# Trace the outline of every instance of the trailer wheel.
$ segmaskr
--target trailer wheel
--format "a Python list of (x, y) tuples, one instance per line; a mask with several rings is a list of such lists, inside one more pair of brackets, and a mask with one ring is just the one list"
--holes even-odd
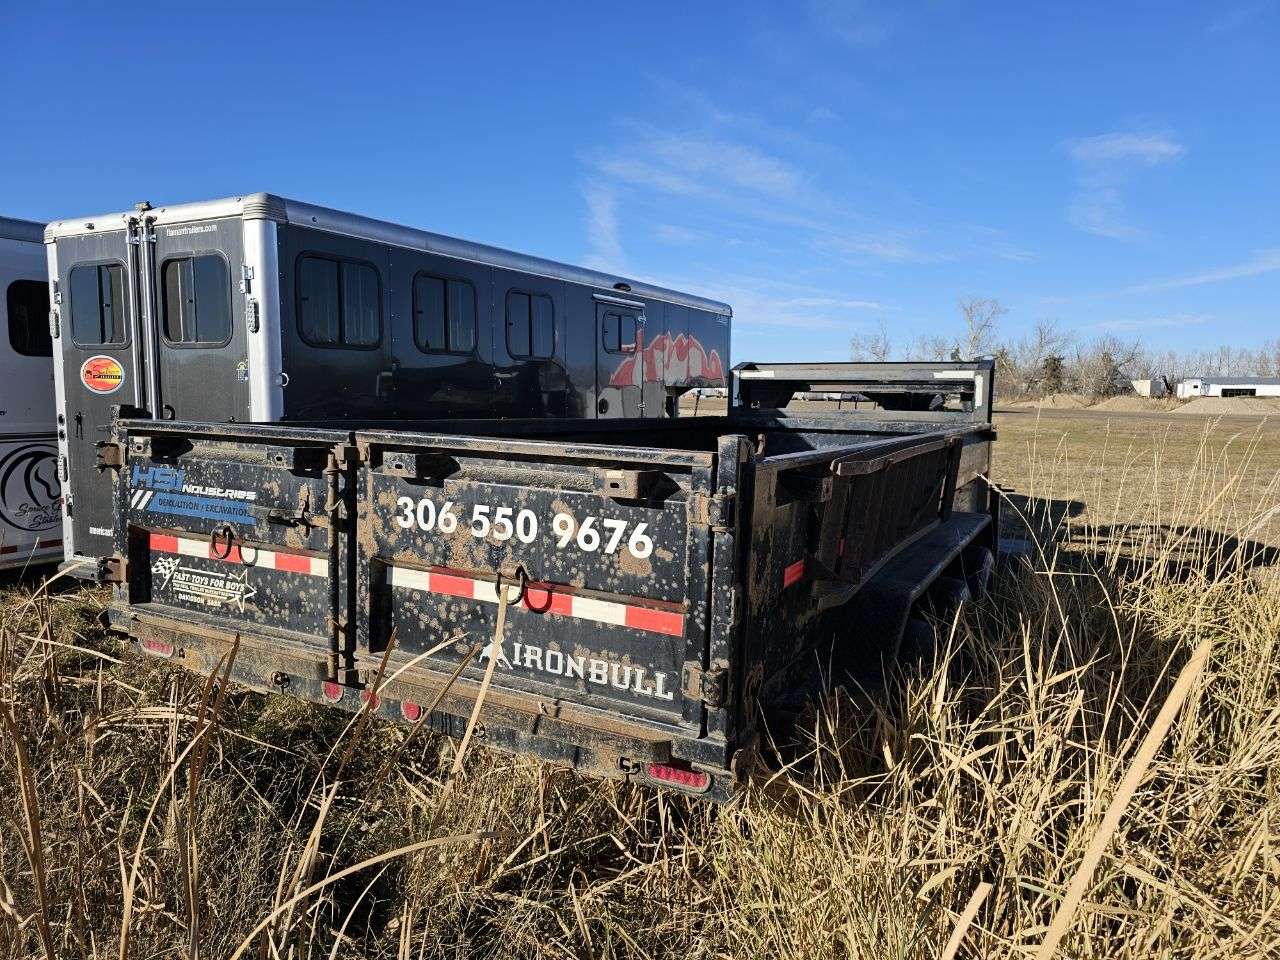
[(903, 632), (900, 649), (900, 656), (906, 660), (912, 660), (924, 658), (932, 651), (936, 644), (936, 634), (933, 626), (923, 617), (917, 614), (912, 616), (907, 620)]
[(980, 599), (987, 595), (994, 575), (996, 563), (994, 555), (991, 550), (985, 547), (978, 547), (966, 561), (966, 583), (973, 598)]
[(949, 620), (960, 605), (972, 600), (973, 596), (966, 580), (956, 577), (939, 577), (929, 590), (929, 601), (935, 616)]

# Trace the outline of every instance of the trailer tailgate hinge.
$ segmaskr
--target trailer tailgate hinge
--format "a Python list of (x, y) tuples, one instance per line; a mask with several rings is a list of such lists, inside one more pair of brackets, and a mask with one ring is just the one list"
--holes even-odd
[(721, 491), (712, 495), (694, 494), (690, 500), (690, 519), (692, 523), (708, 525), (713, 531), (726, 532), (733, 526), (736, 495), (733, 491)]
[(719, 663), (704, 669), (698, 662), (686, 662), (683, 672), (683, 692), (685, 696), (703, 702), (709, 709), (716, 709), (723, 706), (726, 698), (728, 682), (728, 669)]
[(336, 446), (334, 450), (337, 463), (340, 467), (357, 466), (362, 462), (362, 456), (359, 446), (342, 444)]

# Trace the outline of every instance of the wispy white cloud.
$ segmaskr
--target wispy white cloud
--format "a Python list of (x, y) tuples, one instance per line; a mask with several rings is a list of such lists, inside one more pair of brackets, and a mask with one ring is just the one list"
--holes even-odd
[(615, 190), (609, 186), (592, 182), (583, 189), (588, 211), (587, 233), (590, 250), (587, 266), (616, 273), (623, 272), (624, 260), (617, 215), (617, 195)]
[(1142, 236), (1144, 231), (1130, 222), (1122, 189), (1141, 171), (1175, 161), (1185, 153), (1185, 148), (1167, 135), (1158, 133), (1114, 132), (1067, 142), (1067, 150), (1077, 169), (1077, 192), (1067, 212), (1068, 221), (1081, 230), (1114, 239), (1129, 240)]
[(630, 141), (631, 156), (623, 158), (612, 155), (595, 158), (595, 164), (602, 173), (618, 179), (670, 193), (706, 195), (723, 191), (727, 187), (736, 187), (764, 196), (795, 196), (802, 184), (803, 178), (797, 170), (785, 161), (748, 145), (727, 139), (675, 133), (667, 133), (644, 129)]
[(819, 245), (841, 256), (856, 260), (873, 260), (894, 264), (917, 264), (937, 262), (953, 258), (949, 254), (920, 249), (907, 234), (889, 231), (878, 234), (826, 236), (819, 241)]
[(1253, 277), (1280, 271), (1280, 248), (1271, 248), (1258, 251), (1254, 256), (1242, 262), (1191, 274), (1154, 280), (1134, 285), (1121, 291), (1125, 293), (1148, 293), (1217, 283), (1237, 279)]
[(1072, 141), (1069, 146), (1072, 157), (1078, 161), (1095, 164), (1136, 162), (1145, 165), (1154, 165), (1178, 158), (1185, 152), (1184, 147), (1166, 136), (1159, 134), (1111, 133)]

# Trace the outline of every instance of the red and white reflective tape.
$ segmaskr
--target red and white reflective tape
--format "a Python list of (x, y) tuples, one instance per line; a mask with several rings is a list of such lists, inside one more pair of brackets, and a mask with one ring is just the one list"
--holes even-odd
[(49, 549), (62, 546), (64, 542), (60, 539), (50, 539), (48, 540), (30, 541), (22, 543), (0, 545), (0, 555), (11, 554), (21, 552), (29, 552), (34, 550)]
[(229, 551), (224, 555), (225, 545), (215, 545), (213, 541), (195, 539), (155, 533), (150, 533), (149, 546), (152, 551), (206, 559), (212, 559), (235, 564), (328, 578), (328, 560), (324, 558), (260, 549), (250, 546), (242, 548), (240, 544), (232, 544)]
[[(536, 613), (571, 617), (672, 636), (683, 636), (685, 628), (685, 614), (677, 610), (581, 596), (560, 585), (530, 582), (526, 586), (520, 607)], [(392, 566), (389, 582), (392, 586), (492, 603), (499, 603), (496, 584), (492, 581), (473, 578), (457, 572), (438, 569), (427, 571)], [(514, 582), (509, 589), (513, 597), (515, 592)]]

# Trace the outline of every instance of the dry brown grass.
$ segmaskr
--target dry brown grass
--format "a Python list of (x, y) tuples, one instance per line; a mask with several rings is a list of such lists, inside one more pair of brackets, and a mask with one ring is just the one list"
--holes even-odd
[[(1030, 565), (1007, 571), (989, 597), (939, 627), (939, 651), (926, 662), (905, 665), (884, 691), (832, 694), (804, 725), (804, 756), (724, 809), (611, 782), (605, 784), (475, 747), (449, 788), (454, 745), (334, 711), (233, 689), (129, 658), (93, 624), (100, 594), (9, 592), (0, 639), (0, 956), (267, 957), (1036, 957), (1273, 957), (1280, 946), (1280, 586), (1258, 573), (1270, 555), (1242, 545), (1266, 542), (1277, 490), (1255, 471), (1272, 453), (1247, 436), (1193, 428), (1195, 438), (1133, 443), (1009, 442), (1001, 458), (1024, 452), (1019, 506), (1042, 534)], [(1172, 482), (1150, 483), (1156, 465), (1172, 470)], [(1067, 500), (1086, 504), (1072, 516), (1051, 506)]]

